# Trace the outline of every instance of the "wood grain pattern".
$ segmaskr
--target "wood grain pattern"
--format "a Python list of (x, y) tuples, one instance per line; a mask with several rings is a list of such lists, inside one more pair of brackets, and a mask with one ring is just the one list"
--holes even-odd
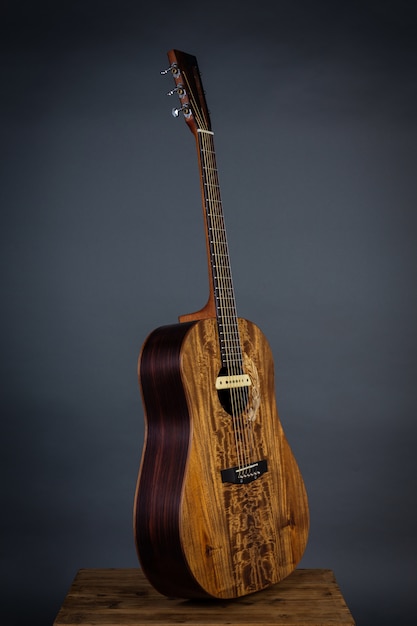
[(294, 570), (306, 546), (309, 521), (307, 499), (303, 481), (279, 421), (275, 402), (273, 360), (265, 337), (255, 325), (239, 318), (239, 328), (246, 370), (252, 378), (248, 411), (237, 438), (246, 436), (241, 429), (251, 428), (252, 453), (256, 459), (268, 459), (268, 471), (249, 485), (222, 483), (220, 470), (238, 465), (236, 427), (232, 418), (221, 406), (214, 386), (221, 362), (215, 318), (194, 322), (155, 330), (144, 346), (140, 362), (143, 399), (146, 413), (147, 430), (135, 501), (135, 535), (139, 558), (146, 574), (156, 589), (167, 595), (189, 597), (235, 598), (267, 587), (283, 579)]
[(140, 569), (80, 569), (77, 574), (54, 622), (54, 626), (169, 626), (175, 624), (185, 624), (189, 626), (219, 626), (226, 623), (232, 626), (356, 626), (354, 621), (337, 584), (333, 572), (328, 569), (298, 569), (282, 582), (267, 589), (261, 593), (230, 601), (224, 600), (206, 602), (163, 598), (147, 581)]

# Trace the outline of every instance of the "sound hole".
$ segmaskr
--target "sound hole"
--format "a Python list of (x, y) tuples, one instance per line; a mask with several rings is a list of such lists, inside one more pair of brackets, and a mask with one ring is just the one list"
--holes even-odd
[[(237, 416), (243, 413), (248, 404), (249, 398), (249, 387), (245, 385), (241, 386), (217, 390), (219, 400), (222, 406), (227, 413), (233, 416)], [(219, 373), (219, 377), (227, 377), (230, 373), (226, 367), (223, 367)], [(243, 373), (240, 371), (238, 372), (233, 372), (234, 375)]]

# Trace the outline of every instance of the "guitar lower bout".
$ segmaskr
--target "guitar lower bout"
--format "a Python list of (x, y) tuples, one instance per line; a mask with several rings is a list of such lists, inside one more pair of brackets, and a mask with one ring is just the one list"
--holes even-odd
[[(307, 542), (309, 519), (306, 491), (300, 472), (285, 436), (277, 413), (274, 389), (274, 370), (271, 352), (265, 337), (255, 325), (243, 319), (238, 319), (243, 358), (243, 370), (240, 381), (221, 372), (221, 360), (216, 319), (203, 319), (159, 328), (152, 333), (143, 346), (139, 362), (139, 375), (146, 420), (145, 440), (135, 498), (134, 517), (135, 540), (140, 561), (146, 575), (155, 588), (167, 596), (188, 597), (236, 598), (262, 589), (283, 579), (293, 571), (301, 558)], [(233, 407), (231, 412), (218, 394), (226, 392)]]

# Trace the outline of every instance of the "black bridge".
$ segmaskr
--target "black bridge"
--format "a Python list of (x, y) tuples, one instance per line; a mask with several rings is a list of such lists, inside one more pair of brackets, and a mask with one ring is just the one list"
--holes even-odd
[(251, 482), (257, 479), (267, 471), (267, 462), (266, 459), (244, 465), (241, 467), (237, 466), (232, 468), (221, 470), (222, 481), (223, 483), (246, 484)]

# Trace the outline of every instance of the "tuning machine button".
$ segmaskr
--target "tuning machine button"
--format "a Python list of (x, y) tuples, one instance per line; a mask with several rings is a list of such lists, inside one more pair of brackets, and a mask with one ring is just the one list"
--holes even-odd
[(186, 104), (179, 108), (175, 107), (172, 109), (172, 113), (173, 117), (177, 118), (181, 112), (182, 114), (183, 112), (184, 117), (188, 118), (191, 114), (191, 112), (190, 105)]
[(174, 95), (176, 92), (180, 98), (181, 98), (185, 97), (186, 93), (186, 91), (183, 85), (181, 84), (179, 85), (178, 85), (173, 89), (168, 92), (167, 95), (170, 96)]
[(180, 70), (177, 64), (175, 63), (173, 63), (170, 67), (164, 70), (160, 71), (161, 76), (162, 75), (165, 75), (169, 73), (170, 71), (174, 76), (178, 76), (180, 74)]

